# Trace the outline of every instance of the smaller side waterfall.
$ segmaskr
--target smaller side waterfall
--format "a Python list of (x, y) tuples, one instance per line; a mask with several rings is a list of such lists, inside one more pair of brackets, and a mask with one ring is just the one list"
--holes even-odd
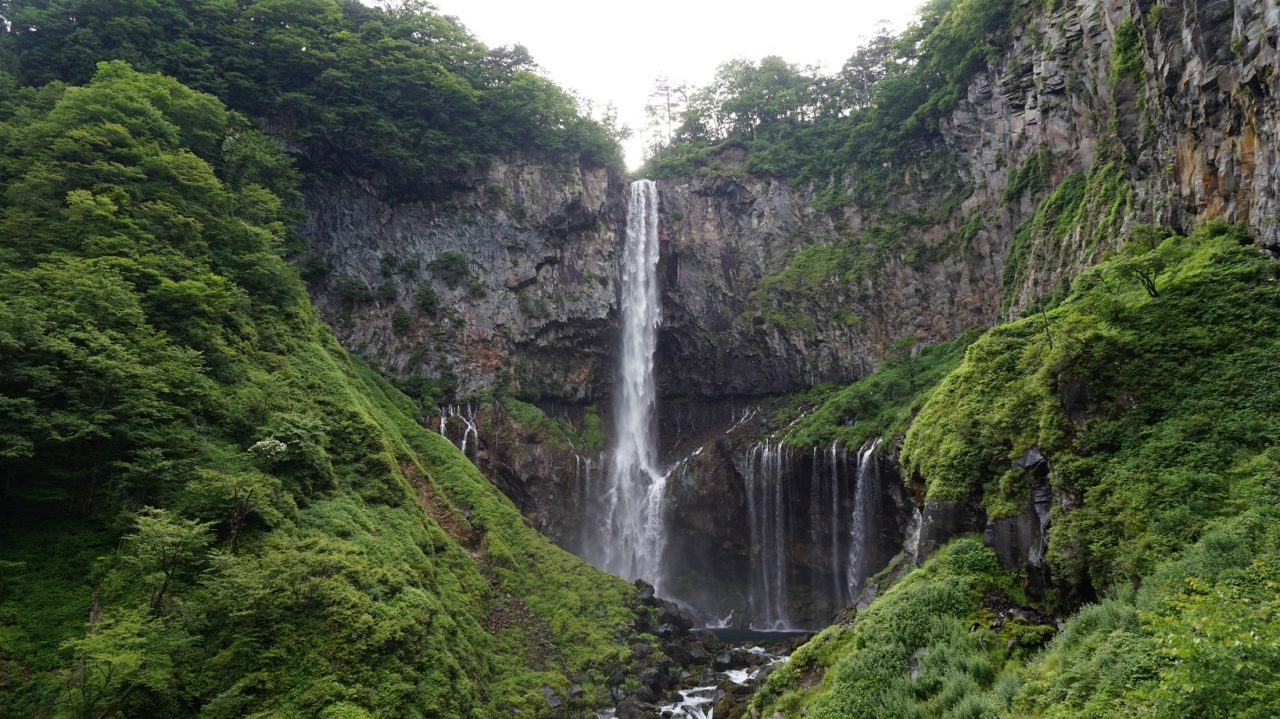
[(750, 564), (748, 598), (752, 627), (759, 629), (784, 629), (792, 626), (788, 612), (787, 524), (789, 505), (787, 499), (785, 473), (791, 451), (786, 445), (766, 443), (751, 447), (745, 469), (745, 496), (748, 513)]
[[(750, 447), (737, 463), (742, 483), (747, 535), (745, 573), (741, 580), (746, 596), (738, 605), (747, 624), (754, 629), (780, 629), (819, 625), (855, 599), (867, 576), (879, 571), (902, 538), (895, 518), (883, 516), (893, 509), (885, 504), (886, 480), (881, 474), (878, 440), (866, 442), (855, 453), (836, 443), (826, 447), (800, 450), (772, 438)], [(723, 614), (727, 605), (707, 607)]]
[[(476, 409), (470, 402), (465, 405), (447, 405), (441, 408), (441, 412), (439, 420), (439, 433), (457, 446), (463, 454), (473, 460), (479, 443), (479, 438), (476, 420)], [(453, 419), (459, 420), (462, 425), (461, 431), (455, 430), (456, 439), (450, 436), (450, 425), (454, 424)]]
[(850, 551), (848, 563), (849, 576), (848, 589), (850, 599), (856, 597), (870, 571), (867, 550), (878, 532), (877, 499), (881, 491), (878, 460), (875, 455), (881, 440), (877, 438), (866, 442), (859, 451), (857, 464), (853, 515), (850, 524)]

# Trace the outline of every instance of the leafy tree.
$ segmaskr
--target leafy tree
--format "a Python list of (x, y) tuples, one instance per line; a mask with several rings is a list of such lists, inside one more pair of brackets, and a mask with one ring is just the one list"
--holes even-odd
[(398, 334), (403, 335), (408, 331), (412, 324), (412, 316), (402, 307), (396, 307), (391, 320), (394, 331)]
[(645, 108), (647, 121), (646, 132), (649, 138), (646, 148), (647, 155), (656, 155), (675, 138), (675, 130), (688, 106), (690, 87), (687, 83), (676, 83), (664, 75), (656, 79)]
[(470, 275), (470, 269), (465, 255), (459, 251), (453, 250), (448, 250), (440, 253), (427, 264), (428, 269), (451, 288), (455, 288), (462, 284)]
[(414, 295), (417, 306), (429, 317), (434, 317), (437, 313), (439, 309), (439, 298), (431, 285), (427, 283), (420, 284)]
[(144, 692), (171, 693), (176, 690), (177, 678), (172, 656), (183, 651), (190, 641), (189, 637), (140, 612), (120, 611), (94, 621), (91, 630), (83, 636), (66, 642), (63, 648), (74, 657), (70, 666), (64, 673), (65, 688), (62, 704), (68, 716), (78, 719), (98, 719), (128, 713), (130, 702)]
[(827, 77), (814, 68), (793, 66), (774, 56), (759, 61), (733, 60), (722, 65), (710, 85), (690, 92), (681, 123), (668, 147), (651, 150), (646, 173), (659, 175), (689, 172), (726, 143), (738, 143), (747, 149), (746, 171), (784, 175), (792, 180), (840, 181), (872, 187), (857, 199), (867, 205), (883, 202), (882, 174), (886, 163), (913, 162), (928, 154), (919, 151), (939, 143), (938, 123), (961, 99), (970, 80), (999, 52), (1012, 26), (1014, 12), (1004, 0), (935, 0), (922, 7), (918, 20), (897, 38), (882, 28), (849, 58), (840, 72)]
[(280, 482), (272, 475), (251, 471), (229, 471), (207, 468), (200, 471), (197, 478), (186, 485), (186, 490), (192, 494), (193, 502), (216, 515), (225, 526), (230, 550), (235, 552), (247, 522), (253, 516), (261, 517), (265, 526), (273, 526), (281, 519), (280, 514), (273, 505), (275, 496), (280, 490)]
[[(523, 46), (487, 49), (455, 22), (422, 3), (404, 3), (385, 9), (368, 7), (352, 0), (261, 0), (243, 3), (209, 0), (192, 5), (171, 0), (126, 0), (104, 3), (93, 0), (16, 0), (4, 5), (3, 16), (11, 21), (0, 33), (0, 52), (11, 51), (17, 80), (33, 87), (55, 80), (83, 84), (94, 74), (97, 61), (120, 59), (144, 70), (164, 72), (224, 100), (232, 108), (269, 124), (301, 146), (309, 168), (337, 174), (357, 174), (376, 180), (398, 196), (421, 196), (441, 189), (457, 172), (499, 154), (519, 152), (557, 163), (619, 164), (621, 159), (614, 128), (589, 120), (585, 108), (574, 98), (534, 72), (536, 65)], [(255, 142), (242, 138), (229, 160)], [(259, 178), (257, 182), (279, 193), (280, 185)], [(238, 188), (235, 169), (226, 179)], [(192, 148), (207, 159), (202, 147)]]
[(213, 539), (207, 524), (181, 518), (164, 509), (148, 507), (137, 513), (132, 531), (124, 537), (125, 544), (124, 557), (126, 563), (136, 569), (150, 587), (148, 603), (152, 614), (162, 614), (164, 600), (175, 580), (196, 566)]
[(1184, 238), (1174, 236), (1170, 237), (1155, 227), (1143, 226), (1135, 229), (1126, 243), (1117, 251), (1109, 255), (1109, 270), (1115, 276), (1136, 281), (1150, 298), (1159, 298), (1157, 282), (1161, 274), (1169, 267), (1176, 264), (1187, 255), (1189, 248)]

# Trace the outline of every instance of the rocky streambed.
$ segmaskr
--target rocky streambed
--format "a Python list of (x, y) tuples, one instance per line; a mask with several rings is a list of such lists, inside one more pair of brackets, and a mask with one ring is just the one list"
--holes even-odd
[(630, 648), (637, 661), (632, 664), (634, 675), (614, 677), (611, 682), (615, 706), (598, 709), (598, 719), (735, 719), (746, 715), (746, 705), (756, 689), (774, 668), (787, 661), (790, 653), (811, 635), (804, 632), (768, 632), (733, 629), (690, 629), (674, 622), (673, 605), (653, 597), (652, 602), (663, 609), (662, 618), (668, 621), (653, 628), (658, 644), (637, 643)]

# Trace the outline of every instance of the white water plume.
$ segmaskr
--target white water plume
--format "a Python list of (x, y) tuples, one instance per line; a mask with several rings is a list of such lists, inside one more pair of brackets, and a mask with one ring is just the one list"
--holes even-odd
[(657, 281), (658, 245), (658, 196), (654, 182), (640, 179), (631, 185), (621, 279), (621, 312), (622, 338), (617, 385), (613, 405), (613, 437), (615, 443), (606, 482), (605, 507), (605, 532), (598, 554), (602, 568), (629, 579), (642, 578), (657, 586), (660, 580), (661, 557), (663, 549), (663, 504), (666, 476), (657, 466), (653, 419), (655, 405), (654, 356), (661, 312)]

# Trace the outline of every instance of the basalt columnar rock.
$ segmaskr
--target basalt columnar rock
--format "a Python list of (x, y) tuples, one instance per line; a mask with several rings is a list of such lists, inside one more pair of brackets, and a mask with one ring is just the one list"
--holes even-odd
[[(952, 338), (969, 326), (1017, 316), (1049, 297), (1142, 222), (1185, 228), (1209, 218), (1244, 223), (1267, 249), (1280, 249), (1280, 57), (1280, 8), (1265, 0), (1069, 1), (1034, 5), (1024, 0), (1009, 42), (977, 75), (914, 162), (884, 167), (885, 187), (876, 197), (830, 202), (829, 187), (746, 173), (741, 149), (730, 145), (692, 175), (659, 181), (662, 306), (657, 361), (661, 447), (670, 463), (701, 446), (699, 482), (673, 482), (673, 508), (704, 507), (705, 515), (680, 515), (673, 524), (685, 547), (701, 547), (730, 571), (748, 553), (745, 540), (722, 529), (747, 522), (742, 449), (715, 438), (762, 401), (825, 381), (851, 381), (878, 367), (899, 341), (930, 342)], [(459, 399), (487, 390), (520, 393), (554, 415), (574, 420), (590, 402), (607, 409), (617, 329), (617, 277), (625, 182), (602, 169), (557, 170), (513, 158), (461, 178), (450, 200), (392, 205), (356, 182), (316, 181), (308, 188), (306, 233), (318, 260), (312, 295), (343, 342), (392, 375), (454, 378)], [(569, 541), (577, 507), (582, 453), (551, 453), (491, 425), (479, 429), (490, 472), (551, 535)], [(964, 507), (922, 505), (922, 555), (955, 531), (981, 530), (984, 520)], [(990, 528), (1031, 563), (1045, 527), (1030, 506), (1022, 524)], [(531, 470), (544, 490), (528, 490), (520, 477)], [(804, 556), (799, 537), (787, 551)], [(799, 468), (792, 484), (810, 481)]]
[(305, 188), (305, 234), (310, 243), (311, 296), (344, 343), (394, 377), (424, 376), (456, 380), (456, 396), (468, 397), (504, 381), (510, 389), (572, 400), (601, 396), (609, 383), (607, 358), (616, 314), (617, 234), (624, 209), (619, 203), (622, 178), (606, 169), (581, 167), (564, 170), (515, 159), (496, 163), (458, 181), (459, 188), (446, 201), (391, 203), (364, 184), (349, 180), (315, 180)]
[[(882, 202), (821, 209), (813, 185), (742, 172), (740, 150), (726, 149), (711, 168), (661, 182), (663, 316), (658, 367), (661, 396), (712, 399), (771, 395), (860, 376), (879, 364), (894, 341), (909, 334), (921, 342), (945, 339), (976, 323), (989, 323), (1051, 293), (1115, 242), (1130, 224), (1151, 221), (1182, 227), (1207, 217), (1248, 223), (1266, 246), (1280, 247), (1280, 120), (1277, 116), (1279, 9), (1260, 0), (1152, 3), (1078, 0), (1038, 14), (1015, 32), (1008, 48), (971, 81), (966, 96), (938, 131), (938, 159), (902, 167)], [(460, 178), (452, 198), (430, 203), (391, 204), (355, 181), (314, 181), (307, 190), (305, 235), (327, 272), (313, 283), (313, 295), (345, 343), (397, 376), (453, 372), (462, 397), (493, 386), (504, 367), (548, 397), (575, 401), (607, 397), (617, 300), (616, 277), (625, 181), (601, 169), (556, 169), (513, 158)], [(1106, 237), (1093, 237), (1087, 224), (1062, 225), (1057, 234), (1032, 235), (1014, 258), (1017, 230), (1063, 180), (1110, 163), (1111, 194), (1092, 188), (1116, 220)], [(848, 255), (829, 258), (843, 279), (816, 298), (789, 298), (790, 287), (766, 281), (794, 264), (801, 249), (852, 242)], [(426, 284), (438, 297), (436, 316), (419, 308), (414, 296)], [(884, 247), (876, 246), (885, 223), (911, 217)], [(392, 325), (398, 307), (411, 317), (400, 331)], [(1026, 264), (1018, 273), (1005, 271), (1011, 261)]]

